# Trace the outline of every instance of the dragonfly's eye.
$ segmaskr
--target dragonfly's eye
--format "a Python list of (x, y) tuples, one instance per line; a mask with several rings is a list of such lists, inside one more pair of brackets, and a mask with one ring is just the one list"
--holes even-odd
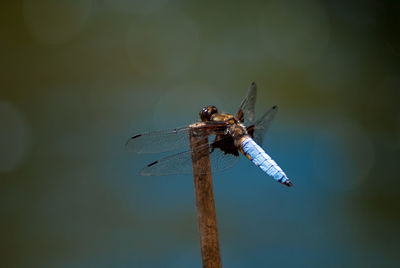
[(218, 109), (214, 106), (203, 107), (202, 109), (199, 114), (200, 114), (200, 117), (203, 122), (208, 121), (210, 121), (213, 114), (218, 113)]

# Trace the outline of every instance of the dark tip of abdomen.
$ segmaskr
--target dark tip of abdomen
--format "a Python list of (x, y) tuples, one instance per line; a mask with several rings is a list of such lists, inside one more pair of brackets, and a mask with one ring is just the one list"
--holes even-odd
[(293, 185), (293, 184), (290, 180), (286, 180), (286, 181), (281, 184), (283, 184), (289, 187), (292, 187)]

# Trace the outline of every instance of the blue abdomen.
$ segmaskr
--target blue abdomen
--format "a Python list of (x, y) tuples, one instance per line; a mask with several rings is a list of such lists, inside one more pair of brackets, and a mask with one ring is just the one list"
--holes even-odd
[(246, 137), (242, 143), (241, 146), (242, 153), (257, 166), (261, 168), (262, 170), (277, 181), (288, 186), (292, 186), (293, 185), (287, 177), (283, 171), (271, 157), (250, 137)]

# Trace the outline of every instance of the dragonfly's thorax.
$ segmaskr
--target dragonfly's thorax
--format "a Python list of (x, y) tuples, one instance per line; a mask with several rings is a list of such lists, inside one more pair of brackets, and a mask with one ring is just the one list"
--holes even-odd
[(247, 131), (245, 125), (244, 127), (241, 123), (237, 123), (235, 124), (229, 125), (227, 129), (228, 133), (232, 136), (236, 147), (239, 148), (240, 148), (241, 144), (245, 137), (249, 136), (248, 135)]
[(235, 145), (235, 146), (240, 147), (240, 145), (245, 136), (249, 135), (248, 134), (245, 126), (238, 121), (233, 115), (229, 114), (213, 114), (211, 118), (212, 121), (221, 122), (225, 122), (227, 126), (226, 129), (226, 134), (228, 134), (233, 138)]
[(216, 113), (211, 116), (211, 121), (219, 122), (234, 123), (236, 121), (233, 115), (229, 114), (220, 113)]

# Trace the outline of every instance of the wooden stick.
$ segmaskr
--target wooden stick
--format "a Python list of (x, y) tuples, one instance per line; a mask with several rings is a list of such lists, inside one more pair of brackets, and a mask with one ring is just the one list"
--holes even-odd
[(199, 150), (198, 147), (208, 143), (207, 135), (201, 127), (205, 123), (197, 123), (190, 126), (189, 135), (191, 146), (194, 183), (198, 223), (203, 267), (208, 268), (218, 268), (222, 267), (219, 247), (217, 226), (213, 190), (209, 152), (209, 150), (206, 145), (204, 149)]

